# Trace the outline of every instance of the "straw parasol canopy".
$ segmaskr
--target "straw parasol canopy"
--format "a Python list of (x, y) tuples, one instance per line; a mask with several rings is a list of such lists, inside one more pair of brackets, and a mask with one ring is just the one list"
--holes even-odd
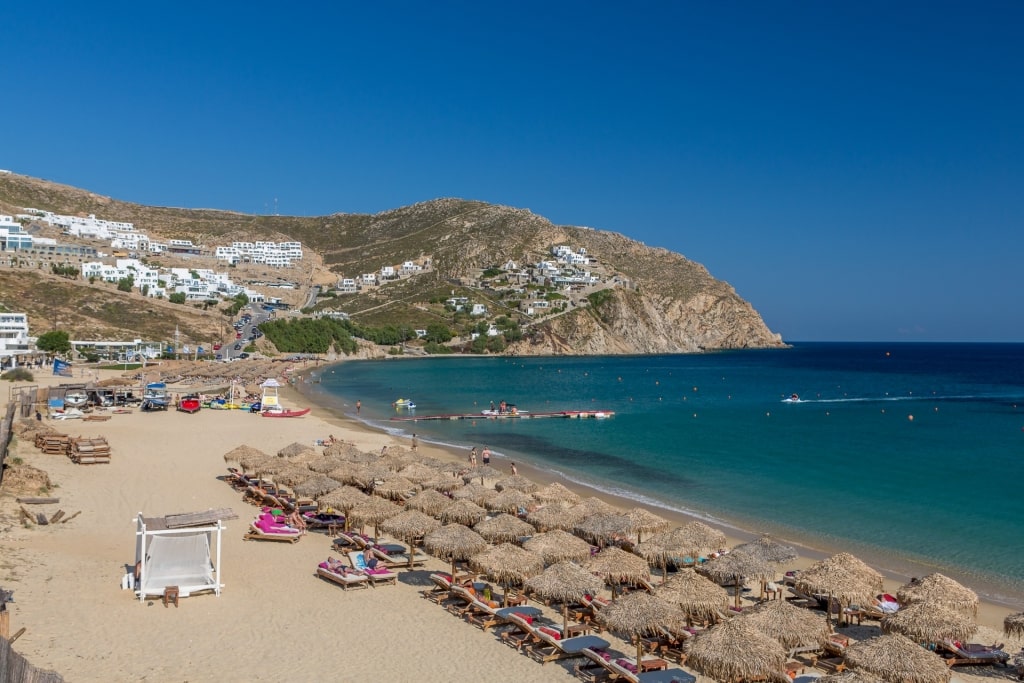
[(572, 529), (578, 521), (581, 521), (582, 517), (572, 513), (572, 510), (558, 505), (547, 505), (527, 513), (526, 520), (537, 528), (543, 530), (561, 529), (566, 530)]
[(742, 586), (745, 580), (750, 579), (764, 582), (773, 579), (776, 573), (774, 565), (764, 560), (741, 551), (734, 551), (710, 560), (698, 567), (698, 571), (720, 584), (732, 581), (735, 586), (735, 605), (739, 606)]
[(516, 489), (505, 489), (485, 502), (485, 505), (489, 510), (516, 513), (520, 508), (525, 509), (534, 504), (534, 499), (532, 495)]
[(417, 489), (417, 486), (407, 479), (401, 476), (392, 476), (377, 482), (373, 486), (373, 494), (394, 500), (404, 500), (409, 493)]
[(650, 575), (647, 563), (643, 558), (612, 546), (601, 550), (584, 565), (586, 569), (599, 576), (612, 585), (614, 595), (618, 584), (625, 583), (636, 583), (649, 580)]
[(463, 500), (449, 501), (448, 505), (440, 511), (440, 517), (441, 521), (446, 524), (453, 523), (460, 523), (468, 526), (477, 524), (487, 516), (487, 510), (468, 499)]
[(941, 603), (957, 609), (970, 609), (976, 614), (979, 600), (975, 592), (956, 581), (940, 573), (936, 572), (910, 582), (899, 588), (897, 592), (897, 599), (902, 604), (922, 602), (935, 603)]
[(749, 680), (769, 679), (783, 681), (789, 680), (783, 672), (786, 659), (786, 654), (782, 646), (775, 640), (756, 629), (751, 621), (739, 619), (730, 619), (716, 625), (684, 644), (687, 665), (718, 681)]
[(639, 543), (643, 532), (654, 532), (664, 530), (670, 526), (670, 522), (662, 517), (640, 507), (635, 507), (625, 513), (627, 517), (631, 520), (631, 527), (630, 532), (636, 534)]
[(384, 531), (406, 542), (409, 547), (409, 569), (413, 567), (414, 545), (414, 540), (441, 526), (441, 522), (430, 516), (417, 510), (406, 510), (385, 520), (381, 526)]
[(562, 603), (563, 633), (567, 627), (568, 621), (568, 604), (578, 602), (586, 597), (596, 594), (602, 586), (601, 580), (575, 563), (564, 561), (549, 566), (543, 573), (526, 580), (524, 587), (546, 599)]
[(434, 556), (451, 562), (451, 576), (455, 576), (456, 571), (455, 563), (460, 560), (466, 560), (484, 550), (489, 545), (485, 539), (467, 526), (460, 524), (447, 524), (427, 533), (424, 537), (424, 548)]
[(538, 555), (510, 543), (503, 543), (484, 550), (470, 558), (470, 565), (477, 571), (502, 584), (507, 607), (508, 592), (507, 586), (514, 583), (521, 583), (527, 579), (542, 572), (544, 567), (542, 558)]
[(416, 494), (406, 501), (406, 508), (421, 511), (435, 518), (439, 516), (442, 510), (452, 504), (452, 500), (443, 494), (433, 489), (426, 489)]
[(629, 517), (623, 514), (590, 516), (577, 523), (573, 528), (574, 533), (602, 547), (607, 544), (616, 540), (622, 539), (630, 533), (632, 523)]
[(355, 523), (362, 525), (373, 524), (376, 538), (378, 524), (404, 511), (401, 507), (382, 498), (375, 496), (369, 496), (368, 500), (353, 507), (346, 516), (346, 521), (350, 520)]
[(786, 650), (801, 647), (821, 646), (829, 635), (828, 628), (809, 610), (797, 607), (783, 600), (773, 600), (762, 604), (750, 610), (746, 610), (736, 618), (750, 623), (760, 632), (774, 639)]
[[(297, 466), (285, 459), (270, 455), (257, 462), (253, 463), (252, 468), (255, 473), (261, 476), (267, 475), (271, 476), (285, 472), (289, 469), (295, 469)], [(308, 468), (301, 468), (308, 473)]]
[(556, 503), (565, 506), (569, 506), (577, 504), (580, 500), (579, 496), (558, 482), (555, 482), (540, 489), (534, 493), (535, 498), (540, 502), (545, 503)]
[(224, 458), (225, 462), (237, 462), (244, 471), (251, 471), (253, 465), (271, 456), (266, 453), (248, 445), (242, 445), (224, 454)]
[(942, 658), (902, 635), (896, 634), (888, 634), (851, 644), (846, 651), (846, 661), (856, 667), (892, 683), (947, 683), (951, 677), (950, 669)]
[(311, 470), (318, 473), (329, 474), (332, 470), (345, 465), (350, 465), (350, 463), (333, 456), (327, 456), (321, 455), (320, 457), (307, 463), (307, 467)]
[(421, 483), (424, 488), (432, 489), (446, 493), (451, 493), (464, 487), (464, 483), (461, 479), (449, 476), (443, 473), (438, 473), (435, 477)]
[(521, 475), (514, 475), (499, 480), (495, 484), (495, 489), (499, 491), (503, 491), (507, 489), (512, 489), (521, 491), (526, 493), (530, 493), (538, 489), (537, 485), (531, 480)]
[(814, 683), (884, 683), (881, 679), (867, 672), (855, 670), (847, 670), (843, 672), (822, 676), (816, 679)]
[(625, 635), (636, 642), (637, 651), (636, 660), (638, 664), (643, 659), (643, 642), (641, 637), (645, 635), (659, 635), (662, 627), (678, 630), (685, 626), (685, 617), (679, 608), (670, 604), (659, 597), (645, 592), (632, 592), (616, 599), (600, 610), (597, 617), (609, 630)]
[(573, 506), (569, 509), (570, 513), (577, 516), (577, 521), (589, 516), (604, 515), (622, 514), (621, 510), (613, 506), (598, 498), (592, 496), (585, 499)]
[(483, 465), (478, 467), (470, 469), (462, 474), (462, 478), (467, 484), (476, 480), (482, 485), (485, 479), (502, 479), (506, 474), (488, 465)]
[(756, 540), (736, 546), (733, 551), (740, 551), (772, 563), (778, 564), (792, 561), (798, 558), (798, 554), (795, 548), (775, 540), (766, 534)]
[(438, 476), (438, 470), (434, 469), (420, 463), (414, 462), (399, 470), (399, 475), (411, 481), (416, 484), (421, 484)]
[(724, 533), (699, 521), (693, 521), (681, 527), (679, 533), (687, 554), (691, 556), (696, 560), (702, 553), (709, 553), (721, 548), (726, 545), (726, 537)]
[(309, 445), (297, 442), (294, 442), (276, 452), (278, 457), (286, 458), (295, 456), (305, 451), (314, 451), (313, 447)]
[(313, 498), (330, 492), (342, 486), (341, 482), (333, 479), (325, 475), (318, 475), (308, 476), (313, 472), (306, 470), (307, 479), (301, 481), (293, 486), (293, 490), (296, 495)]
[(797, 589), (810, 594), (817, 593), (828, 594), (830, 609), (826, 610), (826, 619), (830, 625), (831, 598), (835, 597), (842, 603), (870, 603), (882, 588), (882, 576), (849, 553), (839, 553), (814, 564), (806, 570), (800, 572), (796, 582)]
[(454, 491), (452, 495), (453, 499), (458, 500), (466, 499), (472, 501), (478, 505), (482, 505), (493, 496), (497, 495), (496, 491), (477, 482), (472, 482), (461, 488)]
[(1006, 616), (1004, 620), (1004, 631), (1007, 635), (1020, 636), (1024, 636), (1024, 611)]
[(681, 526), (670, 530), (657, 533), (635, 546), (633, 551), (645, 558), (650, 563), (662, 568), (662, 583), (667, 580), (667, 566), (669, 562), (678, 562), (688, 555), (690, 539)]
[(591, 555), (591, 548), (590, 544), (576, 536), (563, 530), (557, 529), (535, 535), (523, 543), (523, 547), (542, 556), (546, 564), (553, 564), (565, 561), (573, 561), (582, 562), (589, 559)]
[(679, 571), (670, 579), (656, 589), (655, 593), (668, 602), (679, 606), (690, 621), (706, 622), (715, 621), (728, 606), (729, 598), (725, 589), (690, 568)]
[(945, 639), (956, 640), (965, 640), (977, 630), (977, 624), (962, 612), (941, 603), (916, 602), (900, 608), (897, 612), (886, 615), (881, 621), (881, 629), (887, 633), (899, 633), (917, 642), (938, 643)]
[(352, 471), (349, 482), (362, 488), (369, 489), (373, 487), (375, 482), (383, 480), (390, 476), (391, 472), (384, 467), (377, 463), (356, 463), (357, 467)]
[(346, 515), (345, 524), (346, 531), (348, 529), (349, 521), (349, 513), (355, 507), (370, 500), (372, 498), (355, 487), (349, 486), (342, 486), (332, 491), (317, 498), (320, 507), (325, 507), (342, 511)]
[(414, 458), (410, 453), (404, 452), (398, 449), (392, 449), (385, 455), (378, 458), (377, 461), (382, 465), (386, 467), (391, 471), (398, 472), (416, 462)]
[(474, 529), (490, 542), (518, 542), (520, 538), (533, 535), (536, 531), (531, 525), (515, 516), (506, 513), (502, 513), (494, 517), (482, 520), (475, 525)]

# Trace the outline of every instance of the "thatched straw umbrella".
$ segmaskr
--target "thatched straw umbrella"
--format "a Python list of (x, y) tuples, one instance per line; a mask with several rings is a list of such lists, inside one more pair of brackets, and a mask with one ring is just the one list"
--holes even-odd
[(979, 599), (975, 592), (956, 581), (940, 573), (933, 573), (901, 586), (897, 591), (897, 599), (902, 604), (921, 602), (936, 603), (941, 603), (957, 609), (969, 609), (976, 615)]
[(488, 510), (506, 512), (514, 514), (520, 509), (525, 509), (532, 505), (535, 501), (532, 495), (516, 489), (505, 489), (485, 502), (485, 506)]
[(495, 489), (500, 492), (508, 489), (512, 489), (528, 493), (536, 491), (538, 487), (535, 482), (521, 475), (514, 475), (499, 480), (495, 484)]
[(398, 450), (390, 450), (387, 454), (377, 459), (379, 463), (394, 472), (398, 472), (416, 462), (412, 455)]
[(322, 456), (317, 459), (308, 462), (307, 467), (312, 471), (324, 474), (329, 474), (332, 470), (345, 465), (352, 465), (348, 462), (335, 457)]
[(343, 483), (364, 488), (361, 483), (366, 480), (362, 473), (363, 466), (352, 462), (344, 461), (326, 472), (327, 475)]
[(618, 585), (622, 583), (636, 583), (649, 580), (650, 576), (649, 568), (646, 561), (641, 557), (612, 546), (603, 549), (588, 561), (585, 565), (586, 569), (599, 576), (612, 586), (613, 597), (615, 596)]
[(685, 618), (680, 609), (652, 594), (641, 592), (634, 592), (615, 599), (599, 611), (597, 618), (610, 630), (626, 636), (635, 641), (637, 649), (636, 660), (638, 667), (643, 657), (643, 646), (642, 635), (660, 635), (662, 627), (678, 630), (685, 625)]
[(490, 479), (497, 480), (505, 477), (506, 474), (488, 465), (483, 465), (476, 468), (471, 468), (462, 474), (462, 478), (467, 484), (478, 480), (482, 486), (485, 479)]
[(438, 471), (420, 463), (414, 462), (399, 470), (399, 475), (411, 481), (416, 484), (421, 484), (434, 478), (440, 473)]
[(451, 493), (464, 487), (464, 483), (461, 479), (449, 476), (440, 472), (437, 476), (421, 483), (424, 489), (433, 489), (445, 493)]
[(587, 517), (576, 524), (573, 528), (573, 533), (592, 542), (601, 547), (616, 540), (623, 540), (630, 532), (632, 523), (629, 517), (623, 514), (616, 514), (612, 515), (598, 515)]
[(760, 632), (774, 639), (787, 650), (802, 647), (822, 646), (830, 631), (811, 611), (797, 607), (783, 600), (773, 600), (759, 605), (752, 609), (745, 611), (735, 618), (750, 622)]
[(815, 679), (815, 683), (883, 683), (882, 679), (863, 671), (851, 670), (847, 670), (842, 672), (823, 676)]
[(373, 488), (376, 482), (386, 480), (392, 473), (384, 467), (376, 463), (367, 463), (361, 464), (357, 463), (357, 467), (351, 476), (351, 483), (364, 489), (369, 490)]
[(745, 580), (750, 579), (766, 582), (774, 578), (776, 573), (775, 566), (764, 560), (740, 551), (734, 551), (710, 560), (699, 566), (696, 570), (720, 584), (732, 580), (734, 584), (735, 605), (739, 607), (742, 588)]
[(972, 618), (943, 603), (916, 602), (900, 608), (897, 612), (886, 615), (881, 621), (881, 629), (887, 633), (899, 633), (917, 642), (938, 643), (945, 639), (954, 640), (966, 640), (979, 628)]
[(464, 561), (481, 552), (488, 546), (488, 542), (482, 537), (467, 526), (455, 523), (442, 526), (427, 533), (424, 538), (424, 548), (434, 556), (451, 562), (451, 573), (453, 580), (456, 573), (456, 561)]
[[(296, 495), (313, 498), (330, 492), (341, 487), (342, 483), (325, 475), (313, 475), (293, 486), (293, 490)], [(307, 470), (307, 476), (312, 473)]]
[(449, 501), (448, 505), (442, 509), (439, 516), (441, 521), (446, 524), (453, 523), (463, 524), (469, 526), (475, 525), (487, 516), (487, 512), (484, 508), (469, 500), (463, 500)]
[(536, 530), (531, 525), (515, 516), (506, 513), (502, 513), (494, 517), (483, 520), (474, 525), (474, 529), (490, 542), (509, 542), (516, 543), (523, 537), (532, 536)]
[(530, 552), (510, 543), (503, 543), (497, 546), (493, 546), (470, 558), (470, 565), (477, 571), (502, 584), (506, 607), (508, 599), (508, 585), (515, 583), (521, 583), (527, 579), (542, 572), (544, 567), (543, 560), (539, 555)]
[(326, 507), (339, 510), (345, 515), (345, 530), (348, 531), (350, 520), (350, 511), (355, 507), (370, 500), (372, 498), (355, 487), (349, 486), (341, 486), (341, 487), (319, 497), (318, 498), (318, 504), (322, 507)]
[(469, 500), (481, 506), (488, 500), (498, 494), (495, 490), (484, 486), (484, 485), (476, 482), (472, 482), (463, 487), (453, 492), (452, 497), (456, 500)]
[(405, 505), (407, 509), (418, 510), (435, 518), (439, 516), (442, 510), (452, 504), (453, 500), (438, 491), (431, 489), (426, 489), (418, 493), (407, 500)]
[(579, 503), (580, 497), (560, 483), (555, 482), (534, 492), (535, 497), (539, 502), (546, 503), (556, 503), (565, 506), (570, 506)]
[(950, 669), (941, 657), (915, 643), (906, 637), (898, 634), (889, 634), (854, 643), (847, 648), (845, 656), (847, 663), (892, 683), (947, 683), (951, 677)]
[(1024, 612), (1019, 612), (1005, 616), (1004, 623), (1004, 633), (1013, 636), (1024, 636)]
[(789, 681), (784, 672), (786, 654), (782, 646), (777, 641), (757, 630), (752, 622), (739, 619), (729, 619), (714, 626), (684, 644), (687, 665), (718, 681), (749, 680), (768, 680)]
[(756, 540), (735, 546), (732, 551), (740, 551), (775, 564), (790, 562), (798, 558), (798, 554), (795, 548), (775, 540), (766, 534)]
[(368, 500), (353, 507), (346, 517), (346, 522), (350, 517), (353, 522), (361, 525), (374, 524), (374, 537), (378, 537), (378, 526), (384, 521), (402, 512), (403, 508), (377, 496), (369, 496)]
[(302, 443), (294, 442), (281, 449), (277, 452), (277, 456), (283, 458), (292, 457), (308, 450), (315, 450), (312, 446)]
[(236, 462), (246, 471), (250, 471), (251, 465), (264, 459), (270, 456), (269, 454), (247, 445), (241, 445), (224, 454), (223, 458), (225, 462)]
[(796, 583), (797, 589), (809, 594), (820, 593), (829, 595), (828, 606), (825, 612), (827, 622), (831, 628), (832, 598), (838, 599), (840, 604), (869, 603), (882, 588), (882, 576), (848, 553), (839, 553), (816, 563), (799, 574)]
[(524, 548), (541, 555), (544, 559), (545, 563), (549, 565), (565, 561), (583, 562), (591, 557), (590, 544), (576, 536), (565, 531), (557, 529), (535, 535), (522, 544)]
[(408, 557), (410, 570), (413, 566), (413, 559), (415, 552), (414, 541), (429, 532), (440, 527), (442, 523), (430, 516), (417, 510), (406, 510), (383, 521), (382, 530), (406, 542), (409, 550)]
[(681, 527), (679, 533), (687, 552), (696, 561), (702, 553), (709, 553), (721, 548), (726, 545), (726, 538), (724, 533), (699, 521), (693, 521)]
[(625, 513), (631, 521), (630, 533), (636, 533), (638, 543), (642, 541), (642, 533), (647, 532), (655, 532), (664, 530), (670, 526), (670, 522), (662, 517), (640, 507), (635, 507)]
[(537, 528), (543, 530), (550, 530), (555, 529), (570, 530), (584, 517), (572, 513), (571, 508), (565, 508), (559, 505), (547, 505), (527, 513), (526, 520)]
[(592, 496), (585, 499), (569, 508), (569, 514), (575, 515), (578, 521), (590, 516), (607, 515), (622, 514), (622, 510), (613, 506), (598, 498)]
[(729, 600), (728, 593), (721, 586), (702, 576), (692, 569), (683, 569), (656, 589), (656, 594), (668, 602), (679, 606), (690, 622), (709, 622), (716, 621), (727, 607)]
[(601, 581), (591, 573), (572, 562), (560, 562), (550, 566), (541, 574), (528, 579), (525, 583), (524, 587), (546, 599), (557, 601), (562, 604), (563, 628), (564, 634), (568, 625), (568, 604), (575, 602), (579, 602), (587, 596), (596, 594), (601, 587)]
[(659, 532), (634, 547), (634, 552), (645, 558), (649, 563), (660, 567), (662, 571), (662, 584), (667, 580), (667, 567), (669, 562), (674, 562), (686, 556), (689, 551), (688, 545), (690, 540), (681, 527), (670, 530)]
[(417, 490), (417, 486), (404, 477), (398, 476), (392, 476), (377, 482), (373, 486), (373, 494), (394, 500), (404, 501), (411, 492)]

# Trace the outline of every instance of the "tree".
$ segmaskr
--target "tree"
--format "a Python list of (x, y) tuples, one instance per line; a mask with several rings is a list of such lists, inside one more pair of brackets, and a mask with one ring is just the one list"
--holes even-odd
[(149, 290), (149, 284), (144, 284), (141, 290), (142, 295), (144, 296), (148, 296)]
[(48, 353), (61, 354), (68, 354), (72, 349), (68, 333), (65, 331), (55, 330), (43, 334), (38, 337), (36, 344), (37, 348)]
[(134, 278), (131, 276), (127, 276), (127, 277), (119, 279), (117, 286), (117, 290), (124, 292), (130, 292), (134, 285)]
[(168, 298), (171, 303), (182, 304), (186, 303), (186, 294), (183, 292), (175, 292), (177, 293), (170, 294)]
[(445, 343), (451, 340), (453, 336), (451, 330), (443, 323), (431, 323), (426, 328), (426, 334), (424, 338), (427, 342), (433, 342), (441, 344)]

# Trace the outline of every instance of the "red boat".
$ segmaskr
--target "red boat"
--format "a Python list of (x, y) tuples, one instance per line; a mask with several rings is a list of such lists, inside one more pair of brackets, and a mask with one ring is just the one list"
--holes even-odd
[(185, 412), (191, 414), (198, 412), (201, 408), (201, 402), (199, 397), (195, 395), (188, 395), (181, 398), (177, 407), (177, 411)]
[(261, 413), (263, 417), (300, 417), (305, 415), (310, 412), (311, 408), (306, 408), (298, 410), (287, 410), (277, 406), (269, 408)]

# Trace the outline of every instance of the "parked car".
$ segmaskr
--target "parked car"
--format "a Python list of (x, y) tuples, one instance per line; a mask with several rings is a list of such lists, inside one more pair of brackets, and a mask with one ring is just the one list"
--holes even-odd
[(250, 354), (246, 352), (241, 352), (238, 357), (242, 359), (246, 359), (250, 357)]
[(215, 343), (213, 346), (213, 350), (215, 350), (216, 351), (221, 349), (222, 348), (222, 344), (220, 343)]
[(234, 350), (239, 350), (242, 348), (242, 344), (240, 343), (236, 343), (234, 346)]

